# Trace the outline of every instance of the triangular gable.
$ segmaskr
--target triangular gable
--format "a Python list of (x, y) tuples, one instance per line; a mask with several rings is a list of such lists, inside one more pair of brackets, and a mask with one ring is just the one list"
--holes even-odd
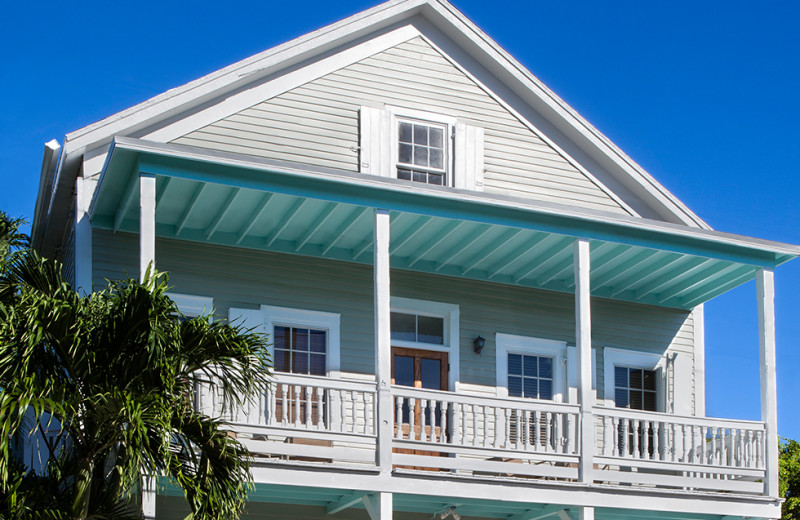
[(358, 172), (358, 121), (360, 104), (387, 105), (437, 113), (485, 128), (484, 175), (484, 191), (626, 214), (634, 214), (606, 188), (543, 138), (543, 134), (521, 120), (445, 56), (421, 35), (334, 71), (172, 140), (174, 143)]
[[(324, 61), (332, 56), (344, 56), (377, 41), (385, 47), (390, 34), (397, 37), (396, 45), (410, 39), (402, 30), (423, 27), (426, 35), (460, 63), (467, 63), (491, 74), (480, 79), (488, 88), (510, 102), (514, 111), (524, 120), (546, 130), (551, 146), (558, 150), (564, 159), (576, 158), (578, 167), (588, 168), (584, 176), (602, 192), (605, 185), (612, 199), (617, 196), (638, 215), (698, 227), (708, 226), (547, 88), (456, 9), (444, 0), (392, 0), (385, 3), (216, 72), (68, 135), (56, 177), (59, 181), (54, 199), (67, 197), (69, 180), (77, 174), (83, 152), (104, 146), (116, 135), (129, 135), (168, 142), (189, 132), (194, 118), (206, 107), (213, 106), (226, 111), (226, 105), (235, 94), (270, 85), (276, 86), (301, 64)], [(176, 120), (184, 123), (184, 132), (172, 137), (157, 135)], [(241, 106), (232, 112), (228, 106), (228, 115), (247, 108)], [(194, 129), (210, 124), (206, 122)]]

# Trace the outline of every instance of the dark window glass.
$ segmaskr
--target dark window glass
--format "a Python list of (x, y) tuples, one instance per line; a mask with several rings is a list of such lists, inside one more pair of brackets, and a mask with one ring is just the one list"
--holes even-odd
[(553, 358), (541, 356), (516, 354), (509, 353), (508, 358), (508, 388), (509, 396), (553, 400)]
[(276, 371), (302, 374), (321, 375), (326, 375), (326, 365), (327, 331), (283, 326), (275, 326), (273, 335), (274, 357), (274, 366)]
[(517, 354), (509, 354), (508, 359), (508, 373), (511, 375), (522, 375), (522, 356)]
[(406, 356), (396, 356), (394, 358), (394, 370), (395, 384), (403, 386), (414, 386), (414, 358)]
[(395, 312), (391, 312), (391, 338), (395, 340), (417, 342), (435, 344), (439, 345), (443, 344), (444, 319), (439, 317), (419, 316), (414, 314), (410, 314)]
[(508, 376), (508, 391), (510, 396), (515, 397), (522, 397), (522, 377)]
[(409, 341), (416, 341), (416, 315), (393, 312), (391, 314), (391, 338), (396, 340)]
[(441, 381), (441, 360), (437, 359), (431, 359), (421, 358), (421, 380), (422, 388), (433, 389), (438, 390), (442, 388)]
[(657, 411), (657, 371), (616, 366), (615, 369), (615, 406), (622, 408), (626, 408), (649, 411)]
[[(404, 166), (399, 166), (397, 170), (398, 179), (437, 185), (445, 185), (447, 180), (443, 171), (446, 165), (445, 130), (441, 125), (429, 125), (420, 123), (400, 122), (398, 126), (398, 163)], [(412, 165), (420, 169), (408, 168)]]

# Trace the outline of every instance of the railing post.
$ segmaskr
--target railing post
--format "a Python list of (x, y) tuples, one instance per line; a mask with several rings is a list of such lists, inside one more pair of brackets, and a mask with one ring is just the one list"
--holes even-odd
[(594, 399), (592, 391), (591, 336), (590, 288), (590, 244), (588, 240), (580, 239), (574, 243), (575, 310), (576, 326), (576, 336), (578, 379), (578, 393), (580, 409), (580, 444), (579, 481), (585, 483), (593, 483), (593, 459), (595, 439), (595, 428), (592, 410)]
[(761, 400), (761, 410), (762, 420), (765, 424), (765, 444), (764, 448), (766, 475), (764, 492), (766, 496), (777, 498), (779, 493), (778, 480), (778, 449), (777, 416), (776, 377), (774, 295), (774, 272), (770, 269), (763, 268), (758, 270), (756, 278), (757, 288), (760, 358)]
[(389, 252), (390, 234), (390, 213), (386, 210), (374, 209), (374, 310), (375, 364), (378, 402), (376, 463), (382, 474), (390, 474), (392, 467), (392, 448), (393, 406), (390, 381), (391, 380), (390, 307), (390, 256)]
[(148, 267), (154, 268), (155, 264), (155, 232), (156, 178), (151, 175), (140, 174), (140, 260), (139, 265), (140, 281), (144, 281), (144, 277)]

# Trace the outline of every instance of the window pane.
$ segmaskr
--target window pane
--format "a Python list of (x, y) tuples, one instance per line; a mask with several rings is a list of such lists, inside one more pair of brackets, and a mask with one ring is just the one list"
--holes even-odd
[(274, 334), (273, 343), (275, 348), (288, 348), (287, 341), (288, 336), (289, 338), (289, 328), (281, 326), (274, 326)]
[(416, 315), (392, 312), (391, 315), (391, 338), (396, 340), (407, 341), (416, 341)]
[(400, 356), (396, 355), (394, 358), (394, 374), (395, 384), (405, 386), (414, 386), (414, 358), (406, 356)]
[(539, 357), (539, 377), (542, 378), (553, 379), (553, 372), (552, 368), (553, 362), (553, 358), (545, 357)]
[(517, 354), (508, 354), (508, 374), (513, 375), (522, 375), (522, 356)]
[(403, 122), (399, 124), (399, 142), (412, 143), (412, 124)]
[(421, 358), (421, 380), (422, 388), (439, 390), (441, 387), (441, 360), (437, 359), (431, 359)]
[(308, 352), (296, 352), (292, 352), (292, 373), (301, 374), (309, 374), (309, 362), (308, 358), (309, 356)]
[(428, 145), (428, 127), (423, 125), (414, 125), (414, 144)]
[(443, 318), (423, 316), (418, 316), (418, 334), (417, 341), (427, 343), (443, 345)]
[(537, 379), (533, 378), (523, 378), (524, 394), (523, 392), (524, 397), (531, 398), (537, 398), (538, 396)]
[(326, 353), (326, 331), (318, 330), (310, 330), (310, 350), (313, 352)]
[(310, 354), (310, 363), (309, 372), (311, 375), (315, 375), (324, 376), (326, 373), (326, 356), (323, 354)]
[(439, 128), (431, 127), (430, 130), (430, 147), (443, 148), (443, 129)]
[(638, 369), (630, 369), (630, 389), (642, 389), (642, 370)]
[(656, 391), (656, 371), (650, 370), (643, 370), (643, 387), (645, 390)]
[(643, 399), (642, 392), (638, 390), (630, 390), (630, 409), (643, 410)]
[(623, 388), (615, 388), (615, 406), (621, 408), (627, 408), (629, 404), (628, 393), (627, 389)]
[(523, 375), (528, 376), (536, 377), (538, 374), (537, 362), (538, 358), (535, 356), (529, 356), (525, 355), (527, 356), (523, 356)]
[(430, 149), (430, 153), (429, 158), (430, 162), (430, 166), (434, 168), (443, 168), (443, 155), (442, 150), (434, 149)]
[(425, 183), (427, 183), (427, 176), (426, 172), (418, 171), (413, 171), (413, 181)]
[(624, 367), (615, 367), (615, 387), (622, 388), (628, 388), (628, 369)]
[(293, 337), (292, 336), (293, 341), (292, 346), (293, 349), (299, 351), (308, 351), (309, 347), (309, 329), (292, 329)]
[(658, 395), (654, 392), (645, 391), (643, 394), (643, 410), (652, 411), (657, 411), (656, 395)]
[(428, 178), (428, 183), (432, 185), (444, 185), (444, 176), (440, 174), (433, 173), (429, 173)]
[(518, 377), (510, 376), (508, 378), (508, 390), (509, 396), (518, 397), (522, 397), (522, 378)]
[(286, 372), (290, 372), (291, 370), (289, 363), (290, 359), (290, 355), (288, 351), (283, 350), (279, 349), (275, 349), (274, 354), (274, 367), (276, 371)]
[(553, 400), (552, 380), (548, 379), (539, 379), (539, 399)]
[(421, 166), (428, 166), (428, 148), (420, 147), (414, 147), (414, 157), (413, 164)]
[(404, 163), (411, 163), (412, 159), (412, 155), (413, 147), (409, 144), (405, 144), (401, 143), (399, 146), (399, 162)]
[(398, 169), (397, 175), (398, 179), (405, 180), (411, 180), (412, 173), (411, 170), (403, 169)]

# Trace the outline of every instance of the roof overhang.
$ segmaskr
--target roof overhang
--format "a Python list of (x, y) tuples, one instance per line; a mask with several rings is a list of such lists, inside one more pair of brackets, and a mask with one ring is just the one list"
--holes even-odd
[(164, 237), (364, 263), (372, 262), (372, 223), (370, 207), (392, 211), (392, 267), (558, 291), (573, 291), (572, 244), (577, 237), (591, 240), (593, 296), (688, 309), (752, 279), (759, 268), (771, 268), (800, 255), (800, 247), (691, 227), (476, 192), (420, 185), (392, 179), (127, 138), (117, 138), (112, 144), (91, 211), (94, 227), (134, 233), (138, 231), (138, 181), (141, 174), (157, 177), (156, 233)]

